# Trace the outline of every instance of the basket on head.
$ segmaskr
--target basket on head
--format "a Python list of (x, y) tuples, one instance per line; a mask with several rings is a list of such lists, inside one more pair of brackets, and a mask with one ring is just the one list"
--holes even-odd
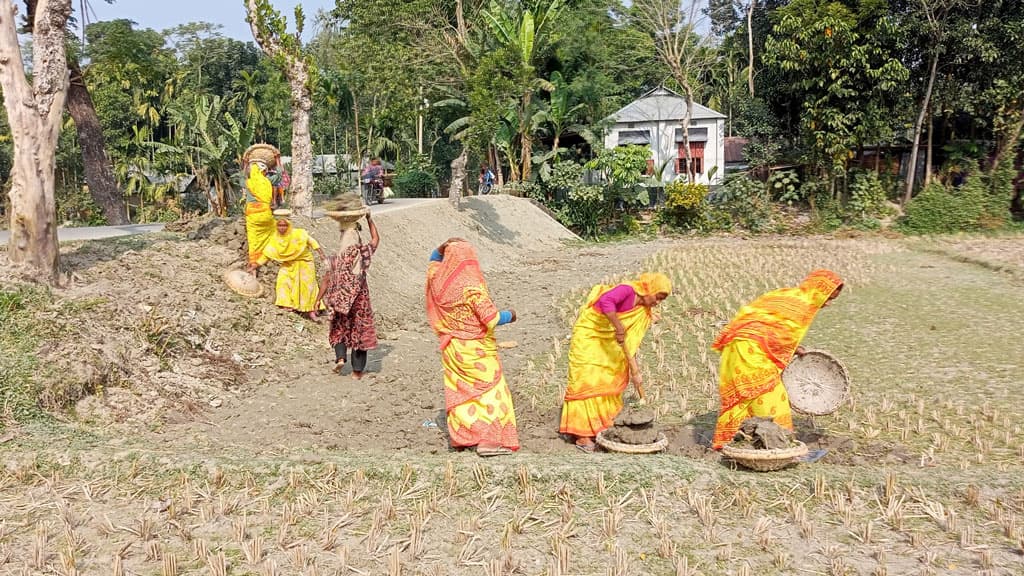
[(835, 412), (848, 397), (850, 385), (848, 374), (841, 362), (830, 354), (822, 350), (810, 350), (805, 355), (794, 358), (782, 375), (784, 385), (789, 396), (791, 407), (799, 413), (814, 416), (826, 415)]
[(260, 297), (263, 293), (263, 286), (259, 282), (255, 276), (244, 270), (236, 269), (226, 271), (223, 275), (223, 279), (230, 289), (243, 296), (253, 298)]
[(292, 214), (292, 210), (284, 208), (280, 208), (272, 211), (272, 215), (278, 218), (289, 218)]
[(263, 163), (269, 168), (275, 168), (277, 159), (280, 154), (279, 150), (275, 146), (264, 143), (258, 143), (250, 146), (243, 155), (243, 162), (258, 161)]
[(793, 463), (795, 459), (808, 454), (808, 448), (804, 443), (797, 441), (793, 447), (789, 448), (768, 450), (764, 449), (741, 448), (728, 444), (722, 447), (721, 451), (724, 456), (749, 469), (762, 472), (779, 470)]
[(370, 211), (369, 207), (364, 207), (357, 210), (341, 211), (325, 211), (325, 215), (338, 222), (341, 228), (345, 229), (353, 226), (361, 219), (371, 212)]
[(647, 444), (627, 444), (611, 440), (605, 437), (605, 432), (603, 429), (596, 437), (596, 442), (605, 449), (614, 452), (638, 454), (654, 453), (663, 451), (668, 445), (668, 440), (664, 433), (659, 432), (658, 438), (655, 442)]

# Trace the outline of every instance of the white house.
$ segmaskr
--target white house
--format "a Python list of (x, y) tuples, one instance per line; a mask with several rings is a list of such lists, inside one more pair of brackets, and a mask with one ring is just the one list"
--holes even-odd
[[(645, 94), (609, 117), (613, 123), (605, 138), (605, 147), (610, 149), (626, 145), (650, 145), (653, 158), (648, 162), (654, 174), (664, 165), (662, 179), (667, 182), (686, 172), (681, 122), (685, 114), (686, 104), (685, 98), (662, 86)], [(697, 181), (706, 184), (720, 184), (725, 174), (725, 150), (724, 129), (726, 116), (694, 102), (692, 119), (689, 128), (689, 145)]]

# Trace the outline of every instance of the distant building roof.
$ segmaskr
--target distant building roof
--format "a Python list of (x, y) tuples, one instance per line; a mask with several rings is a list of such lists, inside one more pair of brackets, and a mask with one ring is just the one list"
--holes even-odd
[[(682, 96), (664, 87), (660, 87), (648, 92), (608, 117), (616, 123), (626, 123), (660, 121), (682, 120), (685, 115), (686, 101)], [(692, 119), (723, 119), (727, 117), (720, 113), (695, 102), (693, 106), (693, 114)]]
[(725, 151), (725, 161), (728, 163), (741, 163), (745, 161), (743, 154), (743, 150), (748, 142), (748, 139), (743, 137), (724, 137)]

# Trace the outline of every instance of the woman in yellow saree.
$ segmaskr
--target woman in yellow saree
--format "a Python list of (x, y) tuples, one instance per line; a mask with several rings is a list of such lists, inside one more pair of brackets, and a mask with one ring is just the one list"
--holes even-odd
[(512, 398), (498, 356), (494, 331), (496, 327), (516, 320), (515, 312), (498, 310), (491, 299), (473, 247), (462, 239), (450, 239), (433, 252), (427, 274), (426, 293), (427, 314), (430, 324), (439, 338), (444, 380), (448, 432), (451, 446), (456, 449), (474, 447), (480, 457), (512, 453), (520, 447)]
[(827, 270), (815, 270), (797, 287), (768, 292), (742, 308), (718, 336), (711, 347), (720, 352), (719, 385), (721, 409), (711, 447), (717, 451), (732, 440), (744, 420), (754, 416), (772, 418), (775, 423), (789, 430), (794, 430), (788, 395), (781, 379), (782, 372), (795, 356), (805, 353), (799, 345), (818, 311), (840, 295), (844, 282), (834, 273)]
[(638, 393), (642, 395), (642, 379), (635, 363), (635, 355), (652, 322), (653, 308), (670, 295), (672, 289), (670, 279), (661, 273), (645, 273), (635, 281), (616, 286), (598, 285), (592, 289), (574, 327), (569, 352), (569, 373), (562, 411), (560, 433), (575, 437), (576, 446), (587, 453), (595, 450), (594, 439), (598, 433), (612, 425), (623, 406), (622, 394), (631, 380), (637, 388)]
[(261, 161), (252, 160), (248, 164), (248, 174), (245, 184), (245, 197), (246, 201), (245, 214), (246, 232), (248, 248), (248, 262), (251, 266), (260, 259), (264, 249), (274, 233), (275, 223), (271, 205), (274, 199), (274, 189), (270, 179), (266, 176), (267, 168), (266, 164)]
[(290, 221), (283, 217), (276, 221), (276, 231), (256, 261), (248, 266), (251, 273), (270, 260), (278, 262), (280, 267), (276, 281), (276, 305), (284, 309), (307, 314), (312, 319), (316, 320), (317, 298), (319, 290), (313, 255), (313, 251), (317, 252), (323, 262), (325, 256), (317, 241), (310, 236), (306, 230), (293, 227)]

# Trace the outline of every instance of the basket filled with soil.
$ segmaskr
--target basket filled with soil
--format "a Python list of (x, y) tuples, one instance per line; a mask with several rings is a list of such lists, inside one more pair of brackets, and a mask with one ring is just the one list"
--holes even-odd
[(635, 409), (630, 408), (622, 411), (614, 422), (614, 426), (598, 433), (595, 441), (605, 449), (615, 452), (639, 454), (660, 452), (666, 448), (668, 444), (667, 437), (655, 426), (655, 416), (653, 410)]
[(277, 159), (280, 155), (279, 151), (275, 146), (264, 143), (258, 143), (250, 146), (243, 155), (243, 160), (247, 162), (254, 161), (263, 163), (267, 168), (272, 169), (276, 167)]
[(359, 194), (351, 193), (343, 193), (333, 198), (324, 204), (325, 215), (333, 219), (344, 227), (350, 226), (371, 212), (369, 207), (364, 204), (363, 200)]
[(757, 471), (773, 471), (781, 469), (791, 464), (798, 458), (807, 454), (808, 450), (807, 446), (793, 437), (793, 433), (776, 424), (772, 419), (755, 417), (744, 421), (732, 442), (722, 447), (721, 453), (741, 466)]
[(805, 355), (795, 357), (782, 374), (783, 383), (789, 396), (791, 407), (799, 413), (811, 416), (821, 416), (834, 413), (849, 396), (850, 382), (848, 374), (844, 366), (837, 358), (822, 350), (809, 350)]

